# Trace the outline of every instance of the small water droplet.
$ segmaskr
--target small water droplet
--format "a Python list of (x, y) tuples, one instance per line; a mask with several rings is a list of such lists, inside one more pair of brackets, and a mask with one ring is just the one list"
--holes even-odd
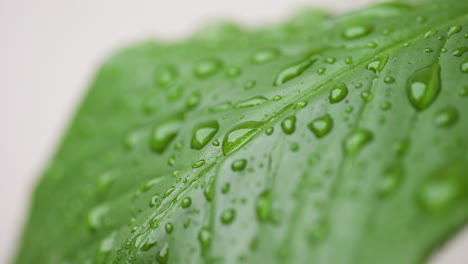
[(377, 47), (378, 45), (377, 43), (373, 41), (370, 41), (366, 43), (366, 47), (368, 48), (372, 48), (372, 49)]
[(382, 71), (386, 64), (387, 64), (389, 56), (388, 55), (384, 55), (377, 58), (373, 61), (371, 62), (367, 65), (367, 69), (372, 71), (378, 76)]
[(256, 211), (257, 217), (259, 221), (264, 222), (270, 218), (271, 202), (271, 198), (270, 191), (266, 191), (262, 192), (259, 196), (256, 201)]
[(295, 63), (287, 66), (281, 70), (280, 71), (277, 75), (274, 82), (274, 85), (277, 86), (281, 85), (292, 79), (293, 79), (299, 76), (307, 69), (312, 65), (318, 60), (318, 56), (317, 55), (313, 55), (305, 59)]
[(176, 137), (179, 130), (182, 126), (183, 122), (182, 123), (182, 118), (179, 116), (168, 120), (154, 127), (151, 133), (150, 138), (150, 146), (152, 150), (160, 154), (164, 152), (167, 147)]
[(167, 234), (171, 234), (173, 231), (174, 227), (172, 223), (168, 222), (167, 224), (166, 222), (165, 229), (165, 230)]
[(395, 79), (393, 77), (389, 76), (388, 76), (384, 78), (384, 82), (388, 84), (394, 83), (395, 81)]
[(222, 146), (223, 154), (227, 155), (233, 152), (239, 148), (251, 139), (255, 135), (257, 131), (261, 129), (264, 124), (263, 122), (255, 121), (248, 121), (243, 123), (236, 125), (227, 132), (224, 137), (222, 142)]
[(274, 48), (264, 48), (266, 49), (262, 49), (253, 54), (251, 58), (252, 62), (257, 63), (259, 64), (264, 63), (271, 61), (280, 55), (280, 51), (278, 49)]
[(230, 188), (230, 184), (229, 183), (225, 183), (227, 184), (224, 184), (221, 190), (222, 193), (225, 194), (229, 192)]
[(459, 116), (458, 112), (456, 108), (452, 106), (448, 106), (441, 109), (436, 113), (434, 118), (434, 122), (437, 127), (450, 127), (457, 123)]
[(200, 103), (201, 99), (201, 96), (199, 92), (195, 92), (188, 96), (188, 97), (186, 101), (186, 107), (189, 109), (193, 109), (197, 107)]
[(198, 235), (198, 239), (202, 250), (202, 255), (205, 256), (211, 244), (212, 235), (210, 230), (206, 227), (203, 227), (200, 231)]
[(181, 204), (182, 208), (189, 208), (191, 206), (192, 202), (192, 201), (190, 197), (186, 197), (182, 200)]
[(232, 66), (228, 68), (226, 72), (226, 76), (230, 78), (234, 78), (240, 76), (241, 72), (242, 72), (241, 68), (240, 68), (236, 66)]
[(454, 25), (450, 27), (448, 31), (448, 35), (447, 35), (449, 39), (452, 35), (459, 33), (461, 31), (462, 27), (461, 25)]
[(284, 133), (289, 135), (295, 132), (296, 126), (296, 116), (292, 115), (284, 119), (281, 123), (281, 127)]
[(466, 73), (468, 73), (468, 61), (466, 61), (462, 63), (460, 67), (461, 72)]
[(116, 236), (116, 232), (112, 232), (111, 234), (102, 240), (99, 246), (99, 249), (96, 255), (95, 260), (97, 261), (93, 262), (97, 264), (101, 264), (105, 263), (107, 258), (109, 254), (112, 250), (114, 246), (115, 236)]
[(404, 175), (403, 172), (403, 168), (400, 164), (396, 164), (389, 167), (384, 171), (382, 180), (380, 184), (379, 191), (379, 196), (381, 197), (385, 197), (390, 195), (394, 193), (399, 187), (402, 183)]
[(430, 30), (425, 33), (424, 38), (427, 38), (425, 39), (429, 38), (438, 33), (438, 31), (436, 30), (430, 29), (432, 30)]
[(324, 67), (320, 67), (317, 69), (317, 73), (320, 75), (322, 75), (326, 72), (326, 68)]
[(101, 228), (103, 225), (103, 219), (104, 217), (107, 213), (109, 209), (110, 208), (106, 205), (101, 205), (91, 209), (92, 210), (88, 213), (87, 220), (87, 225), (89, 230), (94, 232)]
[(214, 197), (215, 189), (213, 178), (212, 177), (209, 181), (207, 186), (205, 190), (204, 191), (204, 195), (207, 201), (212, 201), (213, 197)]
[(155, 195), (151, 198), (149, 203), (150, 207), (158, 207), (160, 205), (161, 201), (160, 196), (157, 194)]
[(430, 66), (420, 69), (415, 72), (409, 77), (407, 87), (407, 93), (409, 100), (413, 107), (420, 111), (424, 110), (435, 100), (438, 95), (440, 91), (440, 67), (438, 63), (436, 63)]
[(383, 103), (382, 103), (380, 107), (381, 107), (381, 109), (385, 111), (386, 110), (387, 110), (391, 109), (392, 105), (391, 102), (385, 102)]
[(345, 63), (348, 64), (352, 64), (353, 62), (353, 61), (352, 57), (346, 57), (345, 59)]
[(335, 103), (341, 102), (348, 94), (348, 89), (345, 83), (340, 83), (340, 84), (336, 86), (332, 89), (330, 90), (329, 99), (330, 103), (334, 104)]
[(212, 143), (213, 146), (219, 146), (220, 144), (219, 140), (215, 139)]
[(166, 198), (174, 192), (175, 188), (176, 187), (172, 186), (171, 187), (167, 189), (163, 196), (163, 198)]
[(326, 62), (329, 64), (334, 64), (336, 62), (336, 58), (332, 57), (328, 57), (325, 59), (325, 63)]
[(228, 110), (232, 108), (232, 103), (230, 102), (223, 102), (225, 103), (221, 103), (209, 108), (209, 111), (214, 113), (227, 111)]
[(208, 58), (199, 61), (195, 64), (193, 72), (196, 77), (201, 78), (206, 78), (211, 76), (218, 72), (221, 68), (222, 67), (222, 63), (220, 60), (212, 58)]
[(237, 159), (239, 160), (235, 160), (231, 165), (231, 169), (234, 171), (240, 171), (244, 170), (247, 164), (247, 160), (245, 159)]
[(424, 51), (426, 53), (432, 53), (434, 50), (431, 48), (425, 48)]
[(215, 136), (219, 129), (219, 123), (215, 120), (209, 120), (211, 121), (207, 121), (197, 124), (199, 125), (196, 125), (192, 133), (191, 144), (191, 148), (194, 149), (199, 150), (206, 146), (207, 143)]
[(294, 109), (297, 109), (295, 110), (303, 108), (307, 106), (307, 102), (305, 101), (300, 101), (298, 102), (294, 105)]
[(367, 35), (372, 32), (373, 28), (371, 25), (361, 24), (357, 25), (354, 25), (346, 28), (343, 32), (343, 37), (346, 39), (355, 39), (363, 37)]
[(192, 164), (192, 168), (199, 168), (203, 166), (206, 162), (206, 161), (202, 159), (203, 160), (199, 160)]
[(272, 127), (268, 127), (265, 131), (266, 134), (269, 135), (273, 134), (274, 130), (274, 128)]
[(158, 86), (163, 87), (167, 87), (174, 83), (175, 80), (177, 79), (178, 75), (177, 69), (174, 66), (168, 65), (165, 66), (157, 70), (155, 74), (155, 81)]
[(221, 215), (221, 222), (226, 225), (232, 223), (233, 219), (234, 220), (236, 213), (237, 212), (233, 209), (227, 209), (223, 211)]
[(361, 97), (365, 102), (369, 102), (372, 101), (373, 97), (373, 94), (369, 91), (364, 91), (361, 93)]
[(373, 135), (369, 130), (359, 129), (353, 132), (345, 138), (343, 146), (345, 154), (349, 156), (353, 156), (357, 154), (362, 148), (373, 140)]
[(467, 97), (468, 95), (468, 85), (466, 86), (462, 87), (464, 88), (459, 89), (458, 94), (459, 96), (463, 97)]
[(156, 256), (156, 261), (160, 264), (167, 264), (169, 259), (169, 248), (168, 243), (165, 243), (163, 247), (160, 250)]
[(314, 133), (317, 138), (321, 138), (328, 134), (332, 129), (333, 127), (333, 121), (332, 117), (328, 114), (325, 115), (317, 118), (310, 123), (309, 122), (308, 128)]
[(299, 151), (299, 144), (294, 142), (294, 144), (293, 142), (290, 146), (290, 150), (293, 152), (295, 152)]
[(244, 86), (244, 89), (247, 90), (253, 89), (256, 85), (256, 81), (252, 80), (248, 81), (247, 81)]
[(464, 53), (464, 52), (468, 51), (468, 47), (462, 47), (455, 49), (452, 54), (453, 56), (457, 57), (461, 57)]
[(268, 100), (268, 99), (262, 96), (256, 96), (239, 102), (235, 104), (234, 108), (244, 108), (251, 107), (263, 104), (269, 101)]

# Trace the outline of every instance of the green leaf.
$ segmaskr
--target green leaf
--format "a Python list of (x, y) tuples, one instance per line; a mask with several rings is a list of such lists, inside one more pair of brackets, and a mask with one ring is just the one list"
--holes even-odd
[(468, 222), (468, 76), (466, 72), (468, 36), (468, 1), (446, 0), (414, 6), (392, 3), (375, 5), (367, 9), (336, 17), (317, 11), (303, 12), (285, 23), (258, 30), (246, 30), (230, 24), (207, 28), (186, 42), (172, 44), (148, 42), (124, 50), (104, 64), (77, 112), (60, 146), (33, 195), (32, 208), (16, 263), (390, 263), (423, 263), (432, 251)]

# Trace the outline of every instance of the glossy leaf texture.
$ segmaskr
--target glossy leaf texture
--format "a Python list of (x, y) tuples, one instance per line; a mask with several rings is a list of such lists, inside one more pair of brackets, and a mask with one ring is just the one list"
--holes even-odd
[(133, 46), (116, 54), (102, 66), (77, 112), (63, 140), (34, 192), (31, 211), (15, 263), (360, 263), (424, 263), (431, 253), (468, 222), (468, 52), (468, 2), (459, 0), (446, 0), (413, 6), (399, 3), (380, 4), (341, 16), (333, 16), (321, 11), (304, 11), (284, 23), (252, 31), (229, 23), (207, 27), (188, 40), (173, 44), (149, 42)]

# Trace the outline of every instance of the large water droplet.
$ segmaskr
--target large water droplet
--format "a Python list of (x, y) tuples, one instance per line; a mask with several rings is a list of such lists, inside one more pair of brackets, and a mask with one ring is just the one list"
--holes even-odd
[(420, 111), (425, 110), (430, 104), (434, 102), (440, 91), (440, 67), (438, 63), (436, 63), (430, 66), (420, 69), (415, 72), (409, 77), (407, 85), (407, 93), (409, 100), (413, 107)]
[(213, 75), (219, 71), (222, 67), (222, 63), (220, 60), (212, 58), (208, 58), (197, 62), (195, 66), (193, 71), (195, 75), (196, 76), (200, 78), (206, 78)]
[(168, 120), (154, 127), (151, 132), (150, 139), (150, 146), (152, 150), (158, 153), (163, 153), (167, 146), (176, 138), (177, 134), (183, 123), (182, 118), (179, 116)]
[(207, 227), (203, 227), (200, 231), (198, 235), (198, 239), (202, 250), (202, 255), (204, 256), (206, 255), (211, 243), (212, 236), (211, 232)]
[(274, 59), (280, 55), (280, 51), (278, 49), (274, 48), (266, 48), (258, 51), (252, 55), (251, 60), (255, 63), (265, 63), (270, 61)]
[(317, 118), (310, 123), (309, 122), (308, 128), (314, 133), (317, 138), (321, 138), (328, 134), (332, 129), (333, 127), (333, 120), (329, 114), (325, 115)]
[(346, 39), (355, 39), (363, 37), (367, 35), (372, 32), (373, 27), (370, 25), (361, 24), (359, 25), (355, 25), (347, 27), (343, 32), (343, 37)]
[(330, 103), (335, 104), (333, 103), (337, 103), (343, 100), (348, 94), (348, 89), (345, 83), (340, 83), (332, 89), (330, 90), (329, 99)]
[(226, 134), (223, 139), (222, 145), (223, 155), (227, 155), (233, 152), (243, 145), (254, 136), (259, 129), (261, 129), (264, 124), (263, 122), (255, 121), (248, 121), (237, 125), (230, 129)]
[(192, 201), (190, 197), (186, 197), (182, 200), (181, 204), (182, 208), (187, 208), (191, 206), (192, 202)]
[(281, 70), (277, 75), (274, 82), (274, 85), (277, 86), (281, 85), (285, 83), (290, 80), (299, 76), (315, 62), (317, 61), (319, 56), (315, 55), (313, 55), (301, 61), (300, 61), (293, 64), (289, 65)]
[(362, 129), (358, 129), (349, 135), (345, 138), (343, 146), (345, 154), (351, 156), (355, 155), (356, 154), (366, 145), (373, 139), (373, 135), (370, 131)]
[(452, 106), (448, 106), (439, 110), (436, 114), (434, 118), (434, 122), (437, 127), (450, 127), (454, 125), (458, 120), (459, 116), (458, 112), (456, 108)]
[(448, 33), (448, 38), (449, 38), (453, 35), (460, 32), (462, 28), (462, 26), (460, 25), (454, 25), (450, 27)]
[(461, 47), (456, 49), (455, 49), (452, 54), (452, 55), (456, 57), (461, 57), (467, 50), (468, 52), (468, 47)]
[(378, 57), (367, 65), (367, 69), (372, 71), (377, 75), (379, 75), (382, 71), (386, 64), (387, 64), (389, 56), (387, 55), (383, 55)]
[(191, 148), (194, 149), (200, 150), (201, 149), (215, 136), (219, 129), (219, 123), (215, 120), (212, 120), (204, 122), (198, 124), (194, 129), (192, 134), (191, 143)]
[(282, 127), (283, 132), (289, 135), (294, 133), (296, 128), (296, 116), (292, 115), (283, 120), (281, 124), (281, 129)]
[(262, 96), (256, 96), (239, 102), (233, 107), (238, 108), (244, 108), (251, 107), (263, 104), (269, 101), (268, 100), (268, 99)]

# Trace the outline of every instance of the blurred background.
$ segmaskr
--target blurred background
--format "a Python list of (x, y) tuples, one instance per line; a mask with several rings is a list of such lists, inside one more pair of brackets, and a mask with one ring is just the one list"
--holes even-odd
[[(232, 20), (249, 27), (280, 22), (296, 10), (306, 7), (326, 8), (336, 13), (359, 8), (377, 0), (241, 0), (231, 1), (209, 0), (174, 0), (170, 1), (154, 0), (135, 0), (131, 1), (107, 0), (0, 0), (0, 115), (2, 124), (0, 131), (0, 169), (2, 176), (0, 183), (0, 263), (8, 263), (13, 255), (28, 208), (31, 191), (67, 124), (69, 118), (87, 87), (100, 63), (119, 48), (127, 44), (152, 38), (174, 40), (182, 39), (207, 22), (221, 20)], [(461, 236), (434, 258), (433, 263), (468, 263), (468, 231)]]

